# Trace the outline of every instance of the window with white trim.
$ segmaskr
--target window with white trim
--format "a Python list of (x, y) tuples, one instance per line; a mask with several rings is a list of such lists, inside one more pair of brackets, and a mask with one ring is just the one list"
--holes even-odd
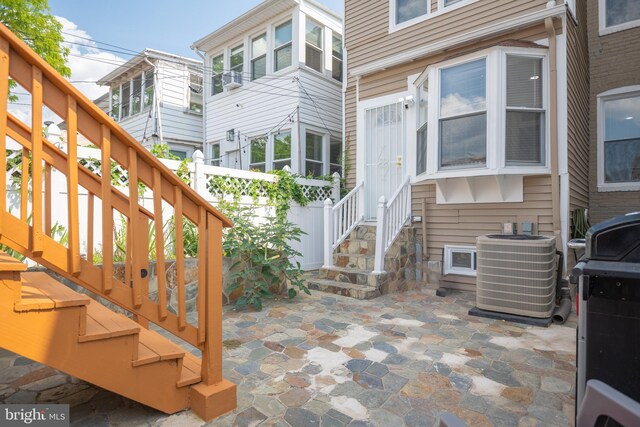
[(640, 86), (610, 91), (598, 97), (598, 190), (606, 191), (640, 190)]
[(290, 20), (275, 27), (274, 71), (278, 71), (283, 69), (292, 65), (292, 21)]
[(266, 155), (267, 137), (259, 137), (251, 140), (250, 147), (250, 159), (249, 170), (257, 170), (262, 172), (266, 172)]
[(395, 24), (400, 24), (420, 17), (428, 14), (431, 4), (431, 0), (393, 0), (395, 7), (395, 15), (394, 13)]
[(599, 0), (600, 28), (600, 35), (606, 34), (640, 26), (640, 0)]
[(221, 166), (221, 157), (220, 142), (216, 142), (216, 143), (211, 144), (210, 160), (210, 164), (214, 166)]
[(139, 76), (134, 77), (132, 81), (132, 90), (131, 115), (135, 115), (141, 111), (142, 91), (142, 75), (137, 75)]
[(122, 99), (120, 113), (121, 111), (121, 120), (129, 116), (131, 112), (130, 106), (131, 86), (129, 80), (122, 85), (121, 90), (121, 95)]
[(323, 61), (323, 26), (308, 18), (306, 20), (306, 33), (305, 38), (306, 42), (305, 47), (305, 62), (306, 66), (322, 73), (324, 68)]
[(266, 75), (267, 59), (267, 42), (266, 33), (264, 33), (259, 36), (252, 39), (251, 44), (251, 80), (255, 80)]
[(149, 108), (153, 102), (154, 98), (154, 70), (150, 69), (144, 73), (144, 89), (143, 104), (143, 108)]
[(116, 86), (115, 88), (111, 88), (110, 93), (110, 116), (117, 121), (120, 115), (120, 94), (121, 86)]
[(342, 41), (342, 37), (334, 32), (332, 35), (332, 76), (335, 80), (342, 81), (343, 65), (343, 56)]
[(272, 136), (273, 142), (273, 157), (272, 170), (282, 170), (286, 166), (291, 167), (291, 132), (280, 132)]
[(223, 53), (212, 58), (211, 65), (212, 69), (211, 86), (211, 95), (215, 95), (223, 92), (223, 84), (224, 62), (224, 58)]
[(332, 174), (337, 172), (338, 174), (342, 175), (342, 142), (340, 139), (332, 138), (330, 139), (329, 158), (329, 173)]
[(230, 54), (230, 71), (234, 71), (240, 74), (242, 74), (244, 70), (244, 45), (242, 44), (231, 49)]
[(195, 73), (189, 73), (188, 98), (188, 111), (192, 113), (198, 114), (202, 114), (203, 106), (203, 79), (202, 75)]
[(548, 140), (546, 80), (546, 49), (497, 47), (429, 67), (416, 81), (415, 96), (418, 101), (416, 116), (416, 174), (437, 178), (503, 174), (545, 173), (548, 169)]
[(470, 276), (476, 276), (477, 266), (476, 267), (477, 259), (476, 247), (472, 246), (460, 246), (444, 245), (444, 274), (446, 275), (450, 274)]
[(312, 176), (320, 176), (324, 174), (323, 166), (324, 162), (323, 135), (318, 134), (311, 132), (306, 132), (305, 143), (305, 167), (304, 174)]

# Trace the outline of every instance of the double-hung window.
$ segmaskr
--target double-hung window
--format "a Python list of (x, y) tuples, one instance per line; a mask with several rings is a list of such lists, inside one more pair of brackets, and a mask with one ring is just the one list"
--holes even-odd
[(259, 137), (251, 140), (250, 147), (250, 162), (249, 166), (250, 170), (257, 170), (262, 172), (266, 172), (266, 155), (267, 137)]
[(251, 79), (253, 80), (257, 79), (266, 75), (266, 62), (267, 44), (266, 33), (263, 34), (251, 40)]
[(427, 146), (428, 136), (427, 132), (428, 128), (428, 80), (420, 85), (418, 93), (418, 115), (417, 138), (416, 172), (418, 175), (427, 171)]
[(123, 119), (130, 116), (130, 105), (131, 89), (130, 82), (128, 81), (122, 85), (121, 97), (122, 95), (121, 110), (121, 118)]
[(476, 60), (446, 68), (440, 70), (439, 140), (440, 144), (439, 149), (440, 157), (439, 168), (471, 167), (486, 166), (487, 154), (487, 114), (486, 91), (486, 58)]
[(144, 89), (143, 104), (143, 108), (149, 108), (153, 102), (154, 98), (154, 69), (149, 69), (144, 74)]
[(278, 71), (283, 69), (292, 65), (292, 21), (290, 20), (275, 27), (275, 33), (274, 64), (274, 71)]
[(332, 36), (332, 76), (335, 80), (342, 81), (343, 54), (342, 43), (342, 37), (334, 33)]
[(602, 35), (635, 27), (640, 26), (640, 0), (599, 0), (600, 28), (600, 35)]
[(330, 138), (329, 157), (329, 173), (332, 174), (337, 172), (338, 174), (342, 175), (342, 141), (339, 139)]
[(217, 142), (211, 145), (211, 147), (210, 164), (214, 166), (221, 166), (221, 159), (220, 144), (221, 143)]
[(231, 49), (230, 54), (230, 71), (234, 71), (242, 75), (244, 68), (244, 45), (240, 45)]
[(131, 115), (135, 115), (141, 111), (142, 91), (142, 75), (137, 75), (139, 76), (134, 77), (132, 81), (132, 96), (131, 111)]
[(118, 86), (111, 88), (110, 94), (110, 106), (111, 110), (110, 115), (115, 121), (119, 120), (120, 110), (120, 86)]
[(212, 58), (212, 62), (211, 65), (212, 69), (211, 92), (212, 96), (223, 92), (223, 83), (224, 61), (224, 57), (222, 54)]
[(188, 92), (189, 96), (189, 112), (198, 114), (202, 114), (203, 104), (203, 76), (195, 73), (189, 73), (189, 88)]
[(305, 64), (309, 67), (319, 72), (323, 72), (323, 29), (321, 25), (307, 18), (306, 23), (306, 35)]
[(314, 132), (306, 132), (305, 144), (305, 175), (318, 176), (323, 175), (324, 156), (323, 135), (312, 133)]
[(280, 170), (287, 166), (291, 167), (291, 132), (281, 132), (273, 135), (273, 165), (272, 169), (276, 170)]
[(629, 88), (615, 89), (598, 97), (598, 187), (599, 191), (634, 190), (640, 190), (640, 86)]
[(505, 161), (507, 166), (530, 165), (542, 165), (545, 161), (545, 118), (543, 106), (542, 79), (542, 58), (511, 55), (506, 55), (506, 99), (507, 103), (506, 114)]

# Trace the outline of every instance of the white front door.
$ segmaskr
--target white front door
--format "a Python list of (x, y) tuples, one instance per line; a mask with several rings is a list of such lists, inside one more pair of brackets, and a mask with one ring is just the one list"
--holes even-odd
[(365, 110), (365, 204), (365, 219), (371, 220), (377, 218), (377, 206), (379, 198), (383, 195), (388, 200), (402, 183), (406, 175), (404, 114), (405, 110), (403, 101)]

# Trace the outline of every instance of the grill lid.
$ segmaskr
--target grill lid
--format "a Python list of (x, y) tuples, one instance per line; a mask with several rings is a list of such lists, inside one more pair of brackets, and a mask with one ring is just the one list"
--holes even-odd
[(588, 231), (585, 237), (586, 241), (585, 256), (587, 260), (615, 261), (620, 262), (628, 262), (633, 263), (640, 262), (640, 212), (635, 212), (609, 219), (591, 227)]

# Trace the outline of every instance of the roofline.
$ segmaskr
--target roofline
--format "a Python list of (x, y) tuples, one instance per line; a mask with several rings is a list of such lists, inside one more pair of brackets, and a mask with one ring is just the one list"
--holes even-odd
[(264, 1), (236, 18), (220, 27), (214, 31), (192, 43), (190, 47), (193, 50), (201, 50), (200, 47), (221, 36), (229, 30), (235, 27), (237, 23), (242, 21), (251, 16), (259, 14), (278, 3), (285, 2), (289, 3), (290, 7), (301, 6), (307, 4), (328, 14), (341, 22), (343, 21), (343, 17), (331, 9), (315, 0), (264, 0)]
[(462, 34), (456, 35), (450, 38), (406, 51), (375, 61), (356, 67), (349, 71), (349, 75), (356, 77), (360, 77), (395, 66), (448, 49), (472, 42), (476, 40), (499, 35), (524, 27), (541, 22), (548, 18), (563, 16), (567, 9), (565, 4), (561, 4), (515, 18)]
[(200, 67), (202, 66), (202, 62), (193, 58), (186, 57), (149, 48), (145, 48), (144, 50), (133, 57), (126, 62), (122, 64), (112, 71), (98, 80), (97, 84), (102, 86), (106, 85), (114, 79), (128, 71), (148, 58), (183, 63), (188, 66)]

